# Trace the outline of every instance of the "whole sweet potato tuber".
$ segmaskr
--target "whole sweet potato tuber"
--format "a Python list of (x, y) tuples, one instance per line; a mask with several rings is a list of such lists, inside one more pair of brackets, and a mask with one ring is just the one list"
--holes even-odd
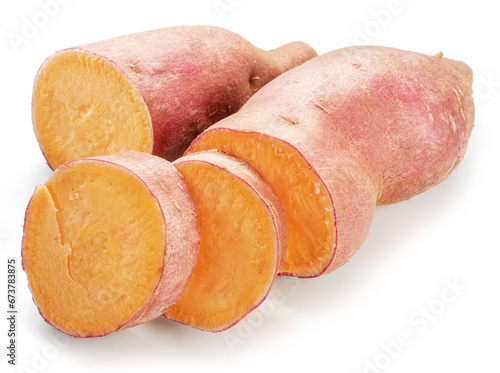
[(445, 179), (462, 160), (473, 125), (474, 111), (471, 86), (473, 72), (463, 63), (444, 58), (441, 53), (433, 56), (383, 47), (362, 46), (346, 48), (317, 57), (275, 79), (250, 99), (239, 112), (221, 121), (200, 135), (186, 153), (210, 149), (217, 149), (245, 160), (273, 186), (284, 205), (287, 222), (287, 253), (282, 273), (305, 277), (314, 277), (343, 265), (360, 247), (368, 233), (376, 204), (393, 203), (407, 199), (426, 190)]
[(123, 36), (95, 43), (62, 50), (53, 54), (42, 64), (34, 83), (32, 106), (33, 127), (41, 149), (50, 167), (54, 169), (65, 162), (78, 158), (112, 154), (130, 150), (135, 150), (154, 154), (170, 160), (180, 157), (195, 137), (210, 125), (235, 112), (261, 87), (280, 74), (315, 56), (314, 50), (304, 43), (295, 42), (267, 52), (255, 47), (238, 35), (221, 28), (205, 26), (186, 26), (166, 28)]
[(195, 266), (199, 247), (199, 233), (194, 205), (182, 176), (172, 164), (158, 157), (138, 152), (127, 152), (119, 155), (82, 159), (69, 162), (58, 168), (45, 183), (36, 188), (26, 212), (22, 249), (22, 261), (34, 302), (45, 320), (59, 330), (74, 337), (89, 337), (102, 336), (152, 319), (162, 314), (179, 299)]

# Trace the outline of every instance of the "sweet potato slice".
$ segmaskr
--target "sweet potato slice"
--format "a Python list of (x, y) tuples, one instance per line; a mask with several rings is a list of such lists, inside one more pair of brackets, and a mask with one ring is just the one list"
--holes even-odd
[(229, 328), (237, 322), (264, 300), (283, 263), (286, 244), (286, 226), (283, 208), (279, 199), (272, 188), (246, 163), (218, 152), (202, 152), (179, 158), (174, 163), (184, 177), (194, 202), (197, 212), (201, 238), (199, 259), (187, 286), (179, 301), (164, 315), (168, 318), (204, 330), (216, 332)]
[(194, 206), (182, 177), (172, 164), (158, 157), (136, 152), (128, 152), (119, 155), (84, 159), (69, 162), (58, 168), (45, 184), (36, 188), (26, 212), (22, 249), (23, 266), (34, 301), (45, 320), (56, 328), (74, 337), (93, 337), (100, 336), (141, 323), (161, 315), (178, 300), (192, 272), (198, 255), (199, 235)]
[(294, 42), (270, 51), (259, 49), (240, 36), (222, 28), (206, 26), (181, 26), (136, 33), (56, 52), (42, 64), (34, 82), (32, 107), (34, 130), (41, 149), (50, 167), (55, 168), (65, 162), (78, 158), (114, 154), (130, 150), (152, 153), (171, 161), (181, 156), (195, 137), (210, 125), (235, 112), (260, 88), (280, 74), (316, 56), (316, 52), (304, 42)]

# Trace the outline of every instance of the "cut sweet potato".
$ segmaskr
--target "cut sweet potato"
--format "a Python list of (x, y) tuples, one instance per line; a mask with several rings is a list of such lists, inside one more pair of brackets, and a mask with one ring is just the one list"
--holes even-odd
[(282, 205), (271, 186), (244, 162), (218, 152), (201, 152), (179, 158), (174, 163), (184, 177), (196, 207), (201, 237), (199, 258), (193, 273), (185, 290), (179, 301), (164, 315), (168, 318), (203, 330), (220, 331), (229, 328), (262, 302), (266, 296), (283, 263), (286, 244), (286, 224)]
[(473, 73), (464, 63), (442, 58), (441, 54), (430, 56), (390, 48), (365, 46), (346, 48), (320, 56), (278, 77), (257, 93), (235, 114), (221, 121), (200, 135), (192, 144), (187, 153), (211, 149), (217, 149), (240, 158), (250, 164), (273, 186), (283, 203), (287, 221), (287, 255), (281, 273), (305, 277), (317, 276), (343, 265), (360, 247), (368, 232), (376, 204), (396, 203), (422, 192), (444, 180), (462, 160), (473, 125), (474, 111), (471, 87)]
[(119, 155), (84, 159), (70, 162), (58, 168), (45, 184), (37, 187), (26, 211), (22, 251), (23, 265), (34, 301), (46, 321), (63, 332), (76, 337), (89, 337), (100, 336), (141, 323), (161, 315), (178, 300), (194, 268), (199, 248), (199, 234), (194, 206), (182, 177), (174, 166), (161, 158), (137, 152), (128, 152)]
[(161, 29), (129, 35), (56, 52), (43, 63), (35, 80), (33, 92), (33, 125), (37, 139), (50, 167), (55, 168), (67, 161), (84, 157), (113, 154), (130, 150), (135, 150), (154, 154), (170, 160), (180, 157), (195, 137), (212, 124), (236, 111), (261, 87), (280, 74), (317, 55), (306, 43), (294, 42), (268, 52), (255, 47), (238, 35), (220, 28), (205, 26), (185, 26)]
[[(278, 137), (266, 136), (264, 126), (261, 133), (219, 129), (210, 130), (194, 144), (191, 149), (206, 147), (216, 148), (244, 159), (258, 170), (274, 188), (283, 204), (286, 216), (288, 241), (286, 258), (280, 273), (304, 277), (314, 277), (322, 273), (332, 262), (334, 255), (339, 258), (346, 255), (339, 251), (335, 252), (339, 239), (350, 239), (349, 244), (360, 245), (366, 236), (373, 216), (375, 205), (374, 191), (371, 183), (365, 181), (364, 174), (357, 165), (347, 159), (321, 156), (322, 145), (319, 139), (311, 139), (298, 128), (288, 130)], [(352, 230), (350, 235), (344, 233), (348, 230)], [(302, 152), (309, 149), (309, 153)]]

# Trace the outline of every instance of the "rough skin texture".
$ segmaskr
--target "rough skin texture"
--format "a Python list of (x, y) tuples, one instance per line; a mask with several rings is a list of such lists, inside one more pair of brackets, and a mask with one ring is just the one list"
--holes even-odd
[[(57, 52), (44, 62), (35, 81), (33, 97), (33, 125), (41, 148), (52, 169), (69, 160), (83, 157), (112, 154), (129, 150), (145, 151), (172, 161), (181, 156), (195, 137), (209, 126), (235, 112), (260, 88), (280, 74), (316, 56), (316, 52), (304, 42), (294, 42), (268, 52), (255, 47), (239, 35), (218, 27), (202, 26), (181, 26), (161, 29), (124, 36)], [(126, 91), (129, 97), (134, 96), (134, 88), (140, 97), (133, 99), (134, 105), (139, 105), (142, 99), (147, 108), (146, 116), (141, 112), (139, 122), (150, 121), (151, 131), (140, 130), (135, 136), (152, 136), (149, 142), (142, 140), (140, 147), (127, 144), (122, 149), (117, 136), (102, 123), (104, 114), (98, 115), (92, 109), (98, 105), (85, 96), (97, 95), (100, 101), (106, 100), (105, 86), (101, 91), (87, 90), (84, 82), (76, 93), (71, 90), (74, 84), (69, 77), (50, 85), (45, 82), (60, 73), (57, 66), (52, 66), (60, 55), (74, 53), (73, 61), (79, 59), (84, 74), (90, 71), (92, 79), (105, 79), (114, 74), (101, 71), (110, 67), (106, 64), (97, 68), (98, 61), (88, 62), (89, 58), (95, 57), (109, 63), (125, 76), (131, 87), (126, 88), (126, 82), (120, 83), (118, 90)], [(120, 117), (130, 116), (122, 105), (130, 105), (124, 94), (119, 100), (108, 106), (114, 116), (106, 126), (113, 127)], [(49, 145), (61, 131), (68, 130), (62, 123), (69, 119), (77, 121), (72, 127), (83, 126), (79, 131), (86, 135), (62, 137), (61, 144)], [(70, 110), (57, 119), (47, 107), (60, 101), (63, 110)], [(54, 147), (68, 147), (68, 153), (56, 157)], [(48, 127), (59, 126), (57, 130), (45, 136)], [(82, 147), (77, 153), (73, 154), (75, 147)], [(118, 126), (115, 132), (125, 131)], [(83, 77), (83, 82), (88, 81), (89, 77)], [(63, 60), (60, 65), (69, 63)]]
[[(186, 153), (209, 149), (218, 149), (244, 159), (271, 183), (282, 200), (295, 193), (290, 202), (284, 204), (287, 217), (288, 242), (284, 273), (304, 277), (313, 277), (332, 270), (344, 264), (359, 248), (367, 235), (376, 204), (389, 204), (408, 199), (443, 181), (462, 160), (474, 122), (474, 108), (472, 96), (472, 71), (463, 63), (444, 58), (441, 53), (431, 56), (384, 47), (360, 46), (345, 48), (322, 55), (278, 77), (249, 100), (238, 113), (221, 121), (200, 135)], [(320, 230), (321, 226), (331, 231), (327, 238), (334, 237), (328, 251), (330, 257), (301, 270), (288, 257), (304, 255), (313, 251), (314, 247), (296, 247), (290, 238), (296, 229), (300, 237), (308, 234), (303, 227)], [(316, 177), (317, 189), (301, 195), (294, 192), (296, 185), (282, 183), (289, 174), (274, 176), (272, 164), (280, 162), (279, 151), (288, 149), (288, 160), (306, 160), (312, 178)], [(322, 202), (334, 221), (333, 227), (328, 227), (319, 219), (309, 224), (294, 211), (301, 199), (313, 200), (323, 196), (320, 187), (326, 185), (331, 203)], [(267, 139), (276, 150), (276, 157), (263, 161), (259, 156), (262, 149), (250, 148), (250, 144)]]
[(46, 183), (37, 187), (26, 211), (22, 248), (22, 263), (34, 301), (44, 319), (54, 327), (73, 337), (98, 337), (156, 318), (172, 306), (180, 297), (195, 266), (199, 248), (199, 233), (195, 209), (183, 178), (174, 166), (161, 158), (138, 152), (126, 152), (118, 155), (83, 159), (69, 162), (57, 169)]

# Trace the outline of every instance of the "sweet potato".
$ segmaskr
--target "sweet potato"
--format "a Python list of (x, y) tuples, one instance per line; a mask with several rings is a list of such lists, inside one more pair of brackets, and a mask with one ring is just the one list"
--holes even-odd
[(22, 250), (22, 262), (34, 301), (44, 319), (62, 332), (75, 337), (91, 337), (100, 336), (141, 323), (161, 315), (179, 299), (195, 266), (199, 247), (199, 234), (195, 210), (186, 185), (177, 169), (169, 162), (158, 157), (138, 152), (128, 152), (119, 155), (82, 159), (66, 163), (55, 171), (45, 184), (37, 186), (26, 211)]
[(303, 42), (295, 42), (267, 52), (255, 47), (238, 35), (221, 28), (205, 26), (186, 26), (161, 29), (129, 35), (56, 52), (43, 63), (35, 79), (32, 103), (32, 114), (34, 130), (41, 149), (50, 167), (54, 169), (65, 162), (78, 158), (112, 154), (130, 150), (146, 152), (171, 160), (180, 157), (195, 137), (212, 124), (238, 110), (254, 92), (281, 73), (315, 56), (315, 51)]
[(202, 152), (179, 158), (174, 163), (184, 177), (196, 207), (201, 237), (199, 258), (193, 273), (185, 290), (180, 299), (164, 316), (196, 328), (215, 332), (229, 328), (262, 302), (268, 293), (283, 263), (286, 247), (286, 222), (282, 205), (272, 187), (244, 162), (219, 152)]
[(471, 87), (472, 71), (463, 63), (444, 58), (441, 53), (431, 56), (384, 47), (361, 46), (346, 48), (320, 56), (278, 77), (257, 93), (235, 114), (221, 121), (200, 135), (186, 153), (210, 149), (217, 149), (245, 160), (272, 185), (283, 203), (286, 215), (288, 241), (286, 258), (281, 273), (305, 277), (314, 277), (343, 265), (360, 247), (368, 232), (376, 204), (387, 204), (405, 200), (443, 181), (462, 160), (473, 125), (474, 111)]

